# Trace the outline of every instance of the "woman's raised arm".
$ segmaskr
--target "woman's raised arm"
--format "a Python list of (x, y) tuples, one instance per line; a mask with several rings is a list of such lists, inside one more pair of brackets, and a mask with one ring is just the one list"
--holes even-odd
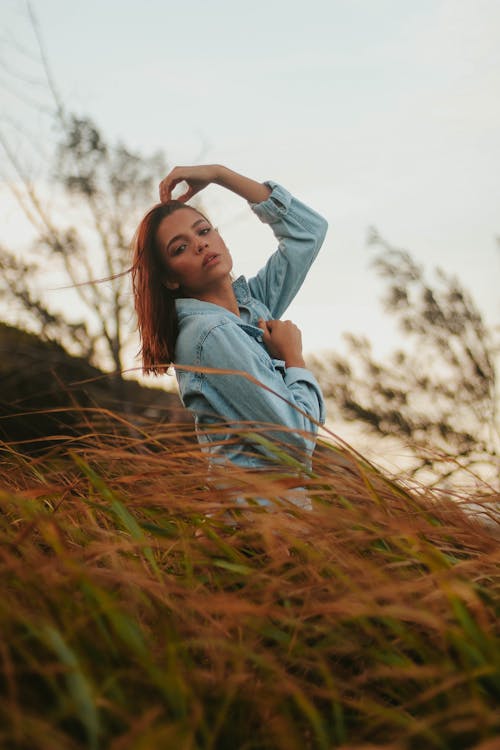
[(209, 184), (216, 184), (229, 190), (251, 203), (259, 203), (267, 199), (272, 190), (266, 185), (244, 176), (221, 165), (197, 165), (195, 166), (175, 167), (161, 182), (159, 188), (161, 202), (165, 203), (172, 199), (172, 192), (177, 185), (184, 181), (188, 184), (188, 189), (176, 199), (185, 203)]

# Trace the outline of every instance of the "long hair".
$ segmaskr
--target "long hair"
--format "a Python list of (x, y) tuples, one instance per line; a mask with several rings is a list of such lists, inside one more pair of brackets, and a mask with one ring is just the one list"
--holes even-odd
[(150, 373), (157, 375), (164, 373), (166, 368), (173, 363), (176, 339), (178, 334), (178, 323), (175, 305), (175, 300), (178, 294), (166, 288), (163, 282), (165, 271), (161, 258), (157, 240), (157, 230), (162, 220), (181, 208), (189, 208), (200, 212), (180, 201), (173, 200), (166, 203), (157, 204), (150, 209), (142, 220), (134, 236), (133, 243), (132, 285), (141, 343), (140, 353), (142, 357), (142, 366), (144, 374)]

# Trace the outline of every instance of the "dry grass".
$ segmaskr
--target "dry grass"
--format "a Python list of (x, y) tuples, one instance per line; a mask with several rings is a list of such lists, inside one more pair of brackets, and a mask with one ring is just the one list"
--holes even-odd
[[(127, 426), (118, 416), (85, 414), (89, 434), (78, 439), (60, 438), (60, 446), (37, 458), (24, 456), (20, 446), (4, 445), (1, 455), (1, 663), (0, 748), (68, 750), (79, 748), (205, 750), (376, 748), (494, 749), (500, 727), (499, 548), (492, 515), (489, 527), (461, 511), (459, 499), (403, 488), (340, 443), (331, 441), (318, 453), (313, 472), (304, 473), (292, 462), (260, 475), (225, 469), (209, 474), (188, 427)], [(289, 505), (286, 488), (299, 480), (313, 500), (313, 512)], [(486, 512), (500, 498), (479, 493), (472, 500)], [(252, 498), (273, 498), (273, 510), (252, 502)]]

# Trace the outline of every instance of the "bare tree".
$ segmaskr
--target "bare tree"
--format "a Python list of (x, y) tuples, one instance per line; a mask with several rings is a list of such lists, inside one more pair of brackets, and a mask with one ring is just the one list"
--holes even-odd
[[(143, 209), (155, 201), (158, 182), (166, 171), (165, 157), (159, 152), (146, 157), (129, 149), (122, 143), (109, 143), (91, 119), (68, 112), (54, 82), (36, 18), (28, 2), (26, 18), (35, 39), (36, 55), (18, 46), (18, 66), (9, 66), (2, 54), (3, 78), (2, 82), (46, 128), (36, 131), (4, 114), (0, 123), (0, 143), (3, 148), (2, 175), (22, 214), (34, 231), (35, 241), (24, 255), (0, 245), (0, 298), (5, 305), (16, 305), (25, 326), (112, 371), (119, 383), (123, 366), (123, 352), (130, 340), (132, 306), (127, 269), (130, 263), (130, 241)], [(58, 311), (54, 304), (55, 293), (48, 297), (47, 288), (54, 285), (54, 277), (58, 284), (71, 288), (75, 301), (69, 314)], [(27, 58), (37, 71), (36, 75), (23, 73), (22, 62)], [(109, 280), (104, 283), (96, 282), (103, 277)]]
[(499, 348), (495, 332), (488, 329), (476, 304), (457, 278), (437, 269), (431, 280), (407, 251), (390, 246), (372, 228), (367, 242), (377, 249), (373, 261), (375, 272), (388, 283), (384, 299), (385, 309), (396, 318), (411, 348), (394, 351), (384, 362), (376, 361), (367, 338), (346, 334), (348, 356), (332, 352), (324, 358), (313, 357), (311, 365), (318, 375), (326, 395), (337, 408), (344, 419), (359, 422), (371, 436), (399, 438), (411, 445), (416, 456), (411, 474), (420, 478), (430, 475), (440, 482), (464, 469), (473, 472), (492, 467), (499, 477), (499, 440), (497, 359)]

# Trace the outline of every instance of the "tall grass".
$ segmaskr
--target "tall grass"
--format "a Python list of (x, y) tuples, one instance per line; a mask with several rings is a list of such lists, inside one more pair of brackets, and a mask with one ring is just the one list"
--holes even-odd
[[(87, 435), (77, 438), (58, 437), (61, 444), (36, 457), (24, 455), (21, 445), (2, 445), (0, 554), (2, 575), (0, 659), (1, 663), (0, 748), (39, 750), (158, 749), (189, 750), (372, 748), (494, 749), (500, 729), (499, 544), (489, 506), (499, 498), (479, 490), (473, 500), (490, 520), (489, 525), (463, 512), (459, 499), (405, 487), (389, 478), (339, 441), (324, 440), (311, 473), (283, 463), (280, 469), (259, 474), (221, 468), (208, 473), (204, 457), (193, 440), (190, 426), (129, 426), (117, 416), (86, 412)], [(299, 481), (313, 502), (312, 512), (289, 503), (287, 488)], [(258, 499), (273, 499), (272, 509), (259, 505)]]

